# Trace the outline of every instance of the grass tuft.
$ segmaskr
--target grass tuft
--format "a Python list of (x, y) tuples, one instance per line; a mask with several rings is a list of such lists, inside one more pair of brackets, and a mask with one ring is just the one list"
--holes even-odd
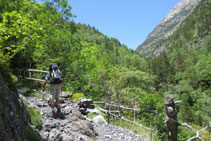
[(40, 111), (39, 112), (36, 108), (32, 108), (27, 106), (27, 109), (30, 115), (31, 120), (31, 124), (35, 126), (35, 128), (39, 129), (39, 131), (42, 127), (42, 123)]

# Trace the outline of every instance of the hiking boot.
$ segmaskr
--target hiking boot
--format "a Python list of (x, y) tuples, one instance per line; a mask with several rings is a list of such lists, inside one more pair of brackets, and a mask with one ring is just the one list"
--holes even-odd
[(52, 110), (52, 117), (56, 116), (55, 115), (55, 110)]
[(56, 106), (58, 114), (59, 113), (61, 112), (61, 108), (60, 104), (57, 104)]

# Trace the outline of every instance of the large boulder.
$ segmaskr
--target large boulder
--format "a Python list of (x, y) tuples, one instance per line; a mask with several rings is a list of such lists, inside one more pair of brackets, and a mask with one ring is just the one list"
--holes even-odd
[(77, 104), (72, 107), (75, 110), (72, 110), (72, 114), (71, 112), (67, 117), (70, 123), (70, 126), (76, 128), (74, 129), (84, 135), (91, 137), (96, 137), (97, 135), (96, 130), (95, 132), (93, 123), (85, 119), (87, 118), (79, 111), (77, 107), (79, 106)]
[(97, 116), (93, 118), (93, 122), (96, 123), (100, 124), (107, 123), (103, 116), (99, 115), (97, 115)]
[(79, 109), (79, 110), (83, 115), (87, 115), (88, 113), (87, 108), (90, 108), (95, 106), (91, 104), (93, 104), (93, 100), (91, 99), (79, 99), (78, 103)]
[(79, 99), (79, 104), (78, 102), (79, 107), (83, 107), (86, 108), (90, 107), (93, 103), (93, 100), (91, 99)]

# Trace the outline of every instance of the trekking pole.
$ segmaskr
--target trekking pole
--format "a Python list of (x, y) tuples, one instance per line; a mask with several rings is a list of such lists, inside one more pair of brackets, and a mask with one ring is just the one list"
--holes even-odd
[(44, 101), (44, 97), (45, 91), (41, 91), (42, 95), (42, 106), (41, 113), (43, 116), (43, 109)]
[(59, 111), (60, 110), (59, 112), (61, 113), (61, 106), (60, 99), (62, 95), (62, 87), (61, 85), (61, 89), (59, 97), (59, 102), (58, 100), (59, 104), (59, 109), (60, 107)]

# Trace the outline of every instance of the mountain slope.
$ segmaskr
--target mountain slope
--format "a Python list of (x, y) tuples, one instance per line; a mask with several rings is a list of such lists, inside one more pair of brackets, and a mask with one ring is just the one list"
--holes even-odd
[(160, 22), (153, 31), (149, 34), (147, 38), (136, 50), (138, 53), (147, 58), (150, 58), (154, 56), (158, 56), (165, 48), (165, 46), (160, 44), (159, 42), (164, 39), (172, 35), (175, 30), (184, 20), (193, 10), (198, 4), (201, 1), (199, 0), (183, 0), (177, 4), (176, 5), (168, 14), (164, 19), (160, 21)]

